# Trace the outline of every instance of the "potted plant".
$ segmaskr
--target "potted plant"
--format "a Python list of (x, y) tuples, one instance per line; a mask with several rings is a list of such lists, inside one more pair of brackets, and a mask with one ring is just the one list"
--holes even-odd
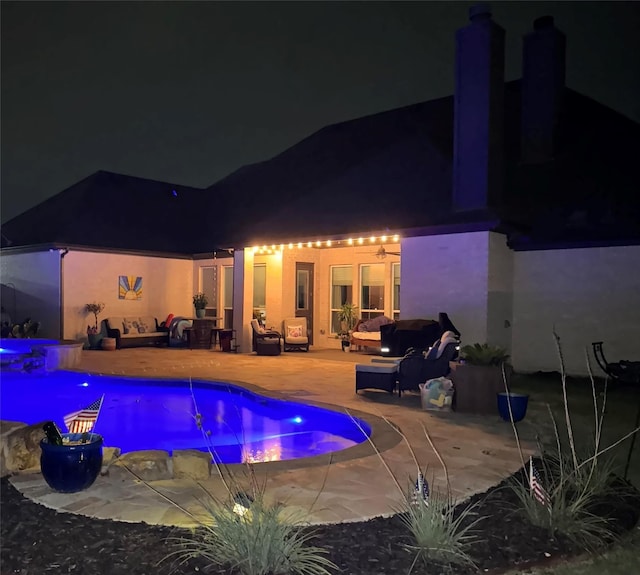
[(40, 322), (35, 322), (30, 319), (32, 318), (27, 318), (22, 322), (11, 325), (7, 323), (8, 324), (2, 326), (2, 337), (15, 338), (34, 338), (38, 333), (40, 326)]
[(99, 328), (99, 324), (98, 317), (105, 307), (105, 304), (101, 302), (86, 303), (84, 309), (86, 314), (90, 313), (94, 315), (94, 326), (88, 325), (87, 328), (87, 333), (90, 349), (99, 349), (103, 335)]
[(204, 293), (200, 292), (193, 295), (193, 303), (196, 313), (196, 318), (205, 318), (205, 309), (208, 303), (208, 299)]
[(74, 493), (87, 488), (92, 485), (97, 477), (102, 465), (103, 453), (102, 455), (103, 439), (101, 435), (89, 432), (61, 434), (54, 422), (46, 422), (43, 427), (46, 437), (40, 441), (41, 455), (40, 459), (42, 475), (49, 486), (58, 492), (69, 493)]
[(451, 376), (455, 387), (454, 407), (457, 411), (464, 412), (492, 414), (496, 412), (496, 394), (505, 391), (505, 386), (508, 387), (513, 371), (512, 366), (508, 363), (509, 355), (504, 348), (486, 343), (476, 343), (471, 345), (466, 345), (461, 348), (459, 361), (451, 364), (452, 371)]
[(341, 307), (338, 313), (338, 320), (340, 323), (340, 330), (336, 336), (341, 339), (342, 350), (347, 352), (350, 351), (350, 343), (351, 333), (357, 321), (357, 314), (358, 307), (352, 303), (346, 302)]

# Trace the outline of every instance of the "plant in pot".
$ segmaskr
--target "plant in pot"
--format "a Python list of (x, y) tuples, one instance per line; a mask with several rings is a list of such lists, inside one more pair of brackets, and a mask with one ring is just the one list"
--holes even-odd
[(505, 391), (505, 385), (508, 387), (513, 371), (512, 366), (508, 363), (509, 355), (504, 348), (486, 343), (477, 343), (470, 345), (466, 345), (461, 348), (459, 361), (451, 364), (452, 372), (451, 377), (454, 383), (455, 392), (454, 399), (454, 409), (461, 412), (492, 414), (496, 413), (496, 394)]
[(98, 318), (100, 314), (105, 308), (105, 304), (101, 302), (85, 303), (84, 311), (88, 314), (90, 313), (94, 315), (94, 326), (88, 325), (87, 328), (87, 333), (90, 349), (99, 349), (103, 335), (99, 328), (99, 322)]
[(341, 342), (343, 351), (350, 351), (350, 341), (351, 333), (357, 321), (358, 307), (352, 303), (346, 302), (341, 307), (338, 313), (338, 320), (340, 323), (340, 331), (337, 333), (337, 337), (343, 341)]
[(35, 322), (30, 319), (32, 318), (27, 318), (22, 322), (11, 325), (7, 324), (2, 327), (2, 337), (17, 338), (35, 338), (40, 328), (40, 322)]
[(94, 433), (89, 429), (85, 432), (61, 433), (54, 421), (49, 421), (42, 426), (46, 437), (40, 442), (41, 454), (40, 460), (42, 473), (45, 480), (50, 487), (59, 492), (70, 493), (78, 492), (91, 486), (97, 477), (102, 465), (103, 456), (102, 452), (103, 440), (101, 435)]
[(208, 303), (208, 299), (204, 293), (200, 292), (193, 295), (193, 303), (196, 313), (196, 318), (205, 318), (205, 309)]

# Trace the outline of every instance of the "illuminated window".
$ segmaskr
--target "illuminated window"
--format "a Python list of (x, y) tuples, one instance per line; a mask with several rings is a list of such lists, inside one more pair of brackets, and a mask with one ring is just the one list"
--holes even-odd
[(200, 291), (204, 293), (207, 298), (208, 304), (205, 310), (205, 316), (213, 317), (217, 316), (217, 308), (218, 304), (217, 299), (217, 266), (212, 266), (210, 267), (202, 267), (201, 270)]
[(361, 315), (361, 319), (370, 319), (379, 316), (384, 315), (384, 284), (385, 264), (372, 264), (368, 265), (362, 265), (360, 269), (361, 273), (360, 303)]
[(253, 290), (253, 310), (254, 318), (258, 319), (262, 323), (264, 322), (266, 315), (266, 264), (255, 264), (254, 267)]
[(392, 263), (392, 276), (393, 298), (393, 319), (396, 320), (400, 319), (400, 263)]
[(338, 314), (342, 305), (346, 303), (353, 303), (353, 274), (351, 266), (333, 266), (331, 270), (331, 334), (337, 334), (341, 329), (340, 321), (338, 319)]
[(223, 266), (223, 293), (224, 325), (225, 329), (233, 329), (233, 266)]

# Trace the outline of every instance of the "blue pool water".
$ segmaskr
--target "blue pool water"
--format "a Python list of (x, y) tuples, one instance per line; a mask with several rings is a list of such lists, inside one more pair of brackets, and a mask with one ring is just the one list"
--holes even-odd
[(94, 431), (104, 436), (106, 446), (120, 447), (123, 453), (136, 450), (159, 449), (171, 452), (175, 449), (196, 449), (205, 451), (212, 445), (215, 456), (224, 463), (256, 462), (293, 459), (342, 450), (365, 441), (372, 430), (366, 422), (352, 419), (349, 415), (307, 405), (264, 397), (230, 384), (199, 381), (192, 381), (193, 397), (187, 381), (144, 379), (82, 374), (74, 372), (56, 371), (47, 374), (3, 373), (0, 390), (0, 419), (36, 423), (53, 419), (64, 432), (64, 415), (87, 406), (104, 394), (104, 402)]
[(0, 357), (2, 356), (20, 354), (29, 354), (34, 346), (47, 345), (52, 345), (60, 343), (56, 340), (36, 339), (6, 338), (2, 338), (0, 341)]

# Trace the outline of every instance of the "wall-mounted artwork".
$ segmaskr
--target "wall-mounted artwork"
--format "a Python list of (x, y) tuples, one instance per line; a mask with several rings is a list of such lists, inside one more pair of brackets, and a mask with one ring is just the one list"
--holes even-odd
[(142, 277), (121, 275), (123, 276), (119, 276), (119, 299), (132, 300), (138, 300), (142, 299)]

